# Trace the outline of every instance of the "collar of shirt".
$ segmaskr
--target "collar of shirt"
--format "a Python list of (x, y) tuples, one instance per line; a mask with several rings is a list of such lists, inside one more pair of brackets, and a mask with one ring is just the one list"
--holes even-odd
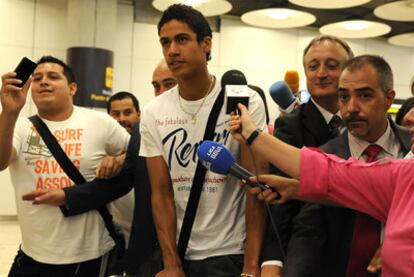
[(330, 121), (334, 115), (338, 115), (342, 120), (341, 114), (340, 116), (339, 110), (336, 114), (333, 114), (328, 111), (321, 106), (317, 104), (315, 100), (312, 97), (310, 98), (313, 103), (317, 108), (322, 115), (326, 122), (326, 124), (329, 124)]
[(368, 157), (363, 153), (366, 147), (371, 144), (376, 144), (382, 147), (382, 149), (378, 156), (378, 159), (389, 157), (396, 159), (397, 158), (402, 158), (403, 155), (400, 151), (400, 144), (397, 139), (388, 121), (387, 128), (383, 135), (379, 139), (373, 143), (370, 143), (364, 140), (362, 140), (354, 136), (349, 132), (348, 133), (349, 146), (352, 157), (358, 160), (365, 161)]

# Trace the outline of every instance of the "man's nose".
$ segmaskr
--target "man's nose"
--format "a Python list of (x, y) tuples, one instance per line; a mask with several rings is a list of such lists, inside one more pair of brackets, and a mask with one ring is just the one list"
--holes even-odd
[(168, 50), (168, 55), (170, 56), (174, 56), (178, 55), (179, 51), (179, 47), (177, 43), (173, 41), (172, 41)]
[(322, 64), (322, 66), (321, 64), (317, 71), (317, 74), (318, 78), (325, 78), (327, 75), (327, 71), (325, 65)]
[(359, 101), (355, 98), (357, 97), (350, 97), (350, 98), (347, 104), (347, 109), (349, 113), (355, 113), (359, 112)]
[(41, 81), (40, 79), (40, 84), (48, 84), (48, 79), (46, 75), (42, 76)]

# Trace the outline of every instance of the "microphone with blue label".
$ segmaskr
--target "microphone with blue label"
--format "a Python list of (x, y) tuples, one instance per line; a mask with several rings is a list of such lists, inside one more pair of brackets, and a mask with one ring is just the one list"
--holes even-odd
[(269, 189), (277, 193), (276, 199), (280, 199), (281, 195), (277, 191), (271, 187), (263, 183), (257, 182), (252, 182), (249, 178), (254, 176), (252, 173), (238, 164), (233, 156), (223, 145), (216, 142), (206, 140), (202, 142), (198, 149), (197, 154), (201, 163), (209, 170), (215, 173), (225, 175), (231, 175), (239, 179), (244, 183), (252, 187), (258, 186), (263, 191)]

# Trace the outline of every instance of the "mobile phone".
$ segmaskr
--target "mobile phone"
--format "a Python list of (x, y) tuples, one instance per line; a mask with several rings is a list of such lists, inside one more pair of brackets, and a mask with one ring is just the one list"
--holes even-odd
[(23, 57), (21, 61), (19, 63), (14, 71), (18, 75), (14, 78), (19, 79), (23, 82), (20, 84), (16, 84), (17, 87), (22, 87), (26, 82), (30, 76), (34, 71), (38, 64), (25, 57)]

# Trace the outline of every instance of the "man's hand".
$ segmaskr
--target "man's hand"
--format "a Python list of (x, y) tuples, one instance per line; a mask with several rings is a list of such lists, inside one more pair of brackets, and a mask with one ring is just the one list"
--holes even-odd
[(29, 193), (22, 195), (22, 199), (26, 201), (32, 201), (32, 204), (47, 204), (56, 206), (60, 206), (65, 204), (65, 194), (63, 190), (61, 189), (44, 189), (42, 190), (36, 190)]
[(124, 163), (126, 154), (125, 153), (118, 156), (109, 156), (109, 155), (104, 158), (103, 159), (99, 165), (96, 170), (96, 178), (103, 179), (109, 179), (117, 175), (121, 170)]
[(282, 268), (278, 266), (274, 265), (265, 265), (262, 267), (261, 276), (262, 277), (278, 277), (282, 276)]
[(182, 269), (183, 268), (177, 267), (170, 267), (166, 268), (157, 274), (156, 273), (156, 277), (185, 277), (185, 275)]
[(2, 84), (0, 94), (1, 103), (3, 112), (13, 114), (18, 114), (21, 110), (26, 102), (27, 94), (29, 88), (32, 80), (32, 78), (29, 79), (22, 88), (15, 86), (21, 84), (22, 80), (16, 79), (15, 80), (16, 74), (15, 72), (10, 72), (2, 75)]
[(370, 263), (367, 268), (367, 272), (368, 271), (372, 273), (376, 273), (380, 272), (382, 267), (381, 254), (381, 250), (382, 246), (380, 246), (377, 250), (372, 259)]
[[(258, 187), (254, 187), (249, 189), (249, 193), (256, 195), (259, 200), (263, 200), (271, 204), (282, 204), (294, 197), (297, 196), (299, 188), (299, 183), (296, 179), (283, 177), (275, 175), (258, 175), (258, 181), (265, 183), (269, 186), (277, 190), (281, 197), (280, 199), (277, 199), (277, 193), (267, 189), (263, 191)], [(253, 176), (250, 180), (257, 181)]]
[(230, 123), (230, 131), (232, 135), (237, 141), (242, 142), (250, 136), (253, 131), (257, 129), (257, 128), (247, 109), (244, 105), (239, 103), (238, 106), (241, 112), (240, 116), (233, 113), (231, 114)]

